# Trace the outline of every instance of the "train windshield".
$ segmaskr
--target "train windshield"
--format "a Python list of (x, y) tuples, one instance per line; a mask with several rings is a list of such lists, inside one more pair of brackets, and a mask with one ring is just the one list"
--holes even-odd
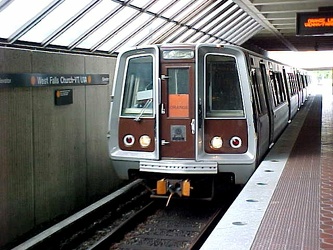
[(145, 55), (143, 56), (130, 58), (127, 62), (127, 69), (126, 73), (124, 91), (124, 95), (121, 114), (123, 116), (134, 116), (139, 118), (142, 117), (153, 117), (153, 57), (150, 55)]
[(244, 116), (244, 112), (239, 79), (236, 61), (234, 57), (223, 55), (209, 54), (206, 58), (206, 117), (218, 117), (233, 116), (242, 117)]

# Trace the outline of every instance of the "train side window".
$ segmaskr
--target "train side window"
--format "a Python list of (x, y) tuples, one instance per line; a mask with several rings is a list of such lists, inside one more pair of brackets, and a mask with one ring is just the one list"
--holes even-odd
[(308, 86), (306, 77), (303, 73), (302, 75), (303, 83), (304, 88)]
[(297, 91), (301, 91), (302, 88), (301, 83), (299, 79), (299, 76), (297, 72), (294, 76), (295, 80), (295, 83), (297, 87)]
[(297, 94), (298, 90), (297, 85), (294, 74), (292, 73), (288, 73), (288, 75), (290, 82), (292, 90), (292, 95), (293, 95)]
[(274, 104), (275, 108), (280, 103), (279, 90), (276, 77), (275, 73), (272, 71), (270, 71), (270, 85), (272, 92)]
[(301, 87), (302, 89), (305, 88), (305, 83), (304, 78), (302, 74), (299, 74), (300, 84), (301, 82)]
[(281, 72), (277, 72), (276, 75), (279, 87), (280, 92), (281, 102), (282, 102), (286, 101), (287, 97), (286, 99), (286, 91), (284, 83), (282, 76), (282, 73)]
[(124, 94), (121, 112), (121, 116), (135, 116), (139, 114), (143, 117), (152, 117), (153, 113), (153, 57), (149, 55), (143, 56), (130, 58), (127, 62), (127, 69), (125, 79), (124, 90)]
[(287, 73), (288, 78), (288, 82), (290, 87), (291, 96), (293, 96), (295, 93), (294, 86), (293, 82), (292, 75), (291, 73)]
[(239, 79), (236, 62), (235, 58), (230, 56), (222, 55), (211, 54), (206, 57), (206, 117), (233, 116), (244, 116), (243, 104), (242, 99)]
[(286, 100), (286, 90), (285, 90), (282, 76), (281, 72), (276, 72), (270, 71), (270, 85), (272, 90), (274, 105), (275, 107), (279, 105)]
[(261, 104), (259, 100), (259, 96), (257, 84), (256, 79), (255, 69), (254, 69), (252, 70), (251, 71), (251, 76), (252, 80), (251, 83), (251, 88), (253, 99), (253, 103), (254, 103), (253, 107), (255, 111), (256, 115), (257, 114), (263, 113), (262, 112)]

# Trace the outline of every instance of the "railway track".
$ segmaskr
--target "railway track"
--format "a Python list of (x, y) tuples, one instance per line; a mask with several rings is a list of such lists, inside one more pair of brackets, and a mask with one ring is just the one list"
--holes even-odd
[(100, 237), (99, 236), (97, 240), (95, 235), (89, 239), (87, 239), (83, 242), (77, 247), (74, 249), (108, 249), (115, 242), (119, 240), (123, 237), (125, 233), (134, 228), (134, 226), (141, 222), (145, 218), (155, 209), (155, 202), (151, 202), (144, 207), (136, 211), (125, 219), (123, 217), (121, 223), (116, 225), (112, 228), (107, 227), (100, 229), (99, 233)]
[(62, 221), (19, 244), (10, 248), (14, 250), (31, 249), (46, 249), (50, 250), (57, 249), (75, 249), (88, 239), (92, 238), (97, 242), (105, 233), (106, 229), (111, 230), (121, 224), (143, 207), (147, 205), (150, 201), (150, 193), (143, 184), (143, 180), (137, 180), (133, 182), (91, 205), (85, 208)]
[[(54, 232), (50, 234), (43, 232), (24, 243), (16, 247), (16, 249), (78, 249), (76, 250), (86, 249), (198, 249), (210, 233), (231, 203), (234, 197), (221, 197), (219, 200), (224, 202), (193, 201), (191, 200), (174, 200), (167, 208), (165, 199), (151, 200), (149, 197), (150, 194), (141, 181), (137, 181), (129, 186), (125, 192), (118, 195), (113, 199), (100, 206), (93, 207), (90, 212), (87, 212), (83, 215), (75, 214), (76, 219), (69, 219), (71, 222), (60, 228), (58, 224), (47, 230)], [(60, 229), (55, 232), (55, 228)]]
[(118, 242), (111, 245), (110, 249), (114, 250), (119, 249), (199, 249), (202, 244), (211, 231), (222, 216), (225, 211), (226, 207), (222, 207), (216, 204), (210, 207), (204, 204), (199, 205), (198, 201), (194, 202), (189, 202), (183, 203), (177, 202), (174, 206), (157, 208), (155, 212), (147, 217), (143, 222), (137, 225), (134, 229), (130, 231)]
[(173, 201), (167, 208), (165, 200), (155, 200), (144, 207), (107, 234), (97, 242), (87, 248), (84, 243), (81, 249), (108, 249), (112, 250), (119, 249), (143, 249), (147, 250), (152, 249), (199, 249), (238, 193), (236, 189), (231, 195), (225, 195), (219, 199), (214, 201), (182, 200)]

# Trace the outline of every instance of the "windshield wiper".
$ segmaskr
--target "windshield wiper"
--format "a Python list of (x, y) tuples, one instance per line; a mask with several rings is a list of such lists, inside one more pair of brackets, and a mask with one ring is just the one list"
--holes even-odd
[(148, 99), (148, 100), (142, 108), (141, 112), (140, 113), (134, 120), (138, 122), (141, 121), (141, 117), (146, 109), (149, 105), (150, 104), (152, 103), (152, 99)]

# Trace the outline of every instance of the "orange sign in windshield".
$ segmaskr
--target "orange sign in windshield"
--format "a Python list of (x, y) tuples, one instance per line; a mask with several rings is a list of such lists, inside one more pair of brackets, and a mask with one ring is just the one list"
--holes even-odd
[(172, 117), (189, 117), (189, 95), (187, 94), (170, 94), (169, 97), (169, 116)]

